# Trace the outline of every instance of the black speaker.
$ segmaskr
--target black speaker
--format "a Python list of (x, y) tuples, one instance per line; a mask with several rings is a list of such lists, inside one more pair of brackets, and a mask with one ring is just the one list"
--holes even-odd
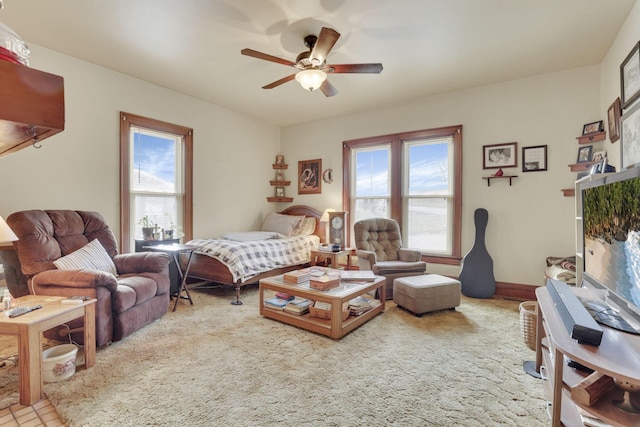
[(602, 339), (603, 331), (569, 287), (566, 283), (551, 279), (547, 279), (547, 286), (550, 295), (568, 332), (570, 333), (572, 338), (576, 339), (581, 344), (588, 344), (596, 346), (600, 345)]

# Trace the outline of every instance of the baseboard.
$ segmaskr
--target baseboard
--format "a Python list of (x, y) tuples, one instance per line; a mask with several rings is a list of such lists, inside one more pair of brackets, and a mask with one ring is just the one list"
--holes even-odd
[(521, 284), (504, 282), (496, 282), (496, 291), (495, 296), (510, 299), (520, 300), (525, 301), (532, 300), (536, 300), (535, 291), (538, 286), (534, 285)]

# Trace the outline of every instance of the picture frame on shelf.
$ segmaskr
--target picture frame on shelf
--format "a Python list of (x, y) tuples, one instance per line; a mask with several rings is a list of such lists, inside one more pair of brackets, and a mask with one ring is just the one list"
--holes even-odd
[(583, 126), (582, 136), (587, 135), (595, 133), (602, 132), (604, 129), (603, 124), (603, 120), (599, 120), (599, 121), (588, 123), (584, 125)]
[(522, 172), (547, 171), (547, 145), (542, 145), (538, 146), (534, 146), (522, 147)]
[(621, 129), (620, 133), (621, 141), (621, 168), (623, 169), (640, 164), (640, 103), (636, 103), (626, 112), (621, 116)]
[(511, 142), (509, 143), (483, 145), (483, 169), (494, 169), (512, 167), (517, 167), (517, 142)]
[(277, 154), (275, 158), (275, 164), (278, 165), (283, 165), (285, 164), (284, 159), (284, 155), (280, 154)]
[(611, 143), (613, 143), (620, 139), (620, 124), (621, 108), (621, 104), (620, 97), (617, 97), (615, 101), (611, 105), (608, 110), (607, 116), (608, 118), (608, 122), (609, 138)]
[(579, 147), (578, 152), (576, 163), (580, 164), (581, 163), (585, 163), (590, 162), (592, 158), (592, 154), (593, 146), (591, 145), (586, 145), (588, 146), (583, 146)]
[(276, 187), (275, 190), (275, 197), (279, 198), (283, 198), (284, 196), (284, 187)]
[(322, 159), (314, 159), (312, 160), (298, 161), (298, 194), (321, 194), (321, 185)]
[(629, 108), (637, 99), (640, 95), (640, 41), (634, 45), (634, 46), (620, 66), (621, 101), (622, 110), (623, 109)]
[(600, 163), (601, 162), (607, 157), (607, 154), (605, 150), (601, 150), (603, 151), (598, 151), (592, 152), (591, 157), (591, 161)]
[(277, 173), (276, 171), (275, 181), (279, 182), (283, 182), (284, 180), (284, 176), (283, 172), (278, 171)]

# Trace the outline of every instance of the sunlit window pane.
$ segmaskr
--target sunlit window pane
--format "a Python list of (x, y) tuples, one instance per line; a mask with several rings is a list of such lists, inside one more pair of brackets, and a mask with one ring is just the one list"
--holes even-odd
[(387, 197), (390, 195), (389, 172), (389, 161), (390, 157), (389, 148), (385, 148), (373, 150), (358, 150), (355, 154), (355, 197), (365, 197), (369, 196), (378, 197)]
[(367, 198), (369, 199), (357, 199), (355, 203), (355, 217), (352, 221), (356, 222), (364, 219), (373, 218), (387, 218), (390, 216), (389, 207), (389, 200), (385, 198), (383, 199)]
[(171, 137), (164, 137), (135, 129), (132, 134), (133, 138), (133, 156), (131, 180), (131, 189), (134, 191), (144, 191), (174, 193), (178, 192), (176, 174), (176, 165), (177, 141)]
[(449, 194), (449, 144), (446, 140), (434, 143), (427, 143), (411, 144), (408, 148), (408, 195), (413, 196), (417, 195), (438, 194)]
[(450, 239), (449, 214), (448, 200), (445, 198), (413, 198), (408, 200), (407, 224), (408, 235), (405, 240), (408, 247), (419, 248), (426, 252), (435, 253), (449, 253), (450, 249), (449, 244)]

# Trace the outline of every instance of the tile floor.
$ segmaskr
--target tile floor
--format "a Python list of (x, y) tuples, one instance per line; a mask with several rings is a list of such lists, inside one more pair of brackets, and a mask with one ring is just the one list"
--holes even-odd
[(26, 427), (35, 427), (39, 426), (52, 427), (65, 426), (58, 414), (55, 408), (48, 399), (44, 399), (31, 406), (24, 406), (19, 404), (0, 410), (0, 427), (13, 427), (17, 426)]

